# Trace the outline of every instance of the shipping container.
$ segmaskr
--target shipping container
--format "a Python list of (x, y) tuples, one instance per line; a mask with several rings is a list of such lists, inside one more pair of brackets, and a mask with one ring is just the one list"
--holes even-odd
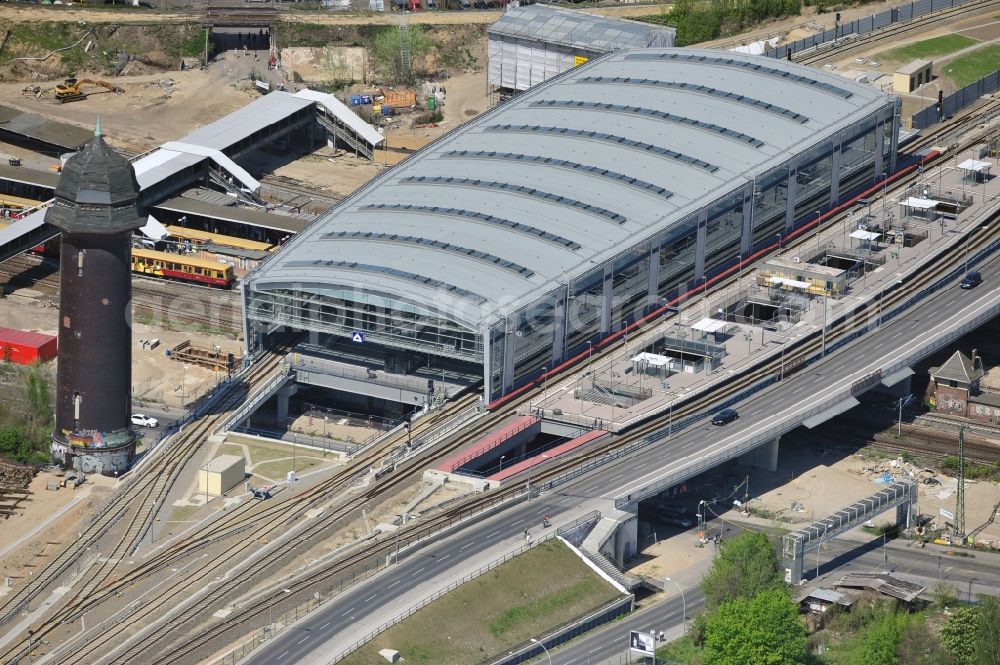
[(362, 104), (362, 96), (358, 95), (352, 95), (351, 97), (351, 101), (352, 105), (357, 106)]
[(28, 332), (6, 328), (0, 328), (0, 361), (28, 365), (36, 362), (44, 362), (55, 358), (57, 354), (57, 337), (35, 332)]
[(381, 108), (381, 114), (384, 116), (391, 116), (393, 112), (393, 111), (392, 107), (384, 105)]

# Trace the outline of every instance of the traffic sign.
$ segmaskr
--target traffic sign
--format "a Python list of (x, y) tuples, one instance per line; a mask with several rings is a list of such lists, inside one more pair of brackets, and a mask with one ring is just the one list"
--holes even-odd
[(364, 333), (356, 331), (352, 333), (352, 342), (357, 343), (364, 343)]

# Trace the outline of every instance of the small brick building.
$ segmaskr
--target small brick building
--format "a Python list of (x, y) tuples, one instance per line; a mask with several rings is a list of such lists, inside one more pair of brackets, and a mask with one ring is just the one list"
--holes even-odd
[(931, 379), (931, 403), (937, 413), (959, 416), (991, 423), (1000, 422), (1000, 394), (981, 390), (981, 381), (986, 373), (983, 368), (982, 360), (974, 349), (971, 358), (957, 350), (942, 366), (930, 368), (929, 372)]

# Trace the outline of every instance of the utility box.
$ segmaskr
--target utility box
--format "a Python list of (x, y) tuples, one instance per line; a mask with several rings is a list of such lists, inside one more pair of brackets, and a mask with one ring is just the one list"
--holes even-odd
[(244, 480), (245, 476), (245, 460), (242, 456), (230, 455), (223, 455), (211, 461), (199, 469), (198, 484), (198, 492), (210, 496), (221, 496)]
[(909, 93), (932, 80), (932, 70), (933, 62), (924, 60), (915, 60), (903, 66), (894, 72), (893, 77), (893, 91), (897, 93)]

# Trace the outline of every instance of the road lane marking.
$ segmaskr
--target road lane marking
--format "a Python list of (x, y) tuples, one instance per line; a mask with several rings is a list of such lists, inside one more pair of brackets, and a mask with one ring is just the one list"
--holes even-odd
[(500, 533), (500, 530), (498, 530), (486, 535), (486, 539), (487, 538), (491, 537)]
[(284, 656), (288, 654), (288, 650), (286, 650), (278, 656), (278, 659), (280, 659), (284, 657)]
[(460, 551), (472, 546), (472, 545), (476, 543), (472, 542), (469, 542), (471, 543), (467, 543), (467, 544), (460, 547)]
[(415, 571), (414, 574), (418, 574), (424, 570), (426, 568), (422, 567), (421, 568)]
[(300, 645), (307, 641), (309, 639), (307, 635), (306, 637), (299, 641), (298, 642), (297, 644)]
[(378, 595), (376, 594), (374, 594), (367, 598), (366, 598), (364, 602), (367, 602), (373, 599)]
[(439, 561), (442, 561), (450, 557), (450, 555), (446, 555), (439, 557)]
[(321, 630), (327, 628), (330, 624), (332, 622), (328, 622), (326, 623), (320, 627)]
[[(848, 389), (852, 383), (865, 373), (870, 372), (870, 368), (878, 364), (885, 366), (897, 361), (906, 355), (906, 349), (897, 347), (889, 349), (875, 357), (855, 358), (850, 359), (853, 365), (862, 364), (863, 370), (851, 369), (843, 371), (840, 364), (828, 367), (832, 374), (841, 374), (841, 378), (832, 382), (812, 396), (811, 402), (821, 402)], [(703, 457), (711, 453), (722, 451), (730, 446), (732, 440), (738, 441), (748, 436), (766, 429), (774, 422), (781, 422), (790, 416), (795, 417), (800, 413), (810, 410), (808, 405), (803, 405), (801, 401), (795, 400), (791, 406), (776, 413), (771, 413), (759, 423), (754, 423), (756, 428), (755, 432), (743, 432), (731, 434), (698, 452), (698, 456)], [(666, 465), (637, 478), (632, 478), (624, 484), (610, 491), (619, 496), (640, 489), (653, 478), (662, 477), (673, 471), (683, 469), (689, 465), (692, 454), (673, 460)], [(971, 320), (992, 306), (990, 298), (984, 295), (982, 298), (959, 309), (956, 314)], [(912, 341), (919, 344), (948, 332), (954, 327), (954, 316), (923, 332)], [(829, 377), (819, 377), (810, 383), (814, 383)]]
[(388, 585), (387, 588), (391, 588), (396, 585), (400, 583), (400, 580), (397, 580), (391, 584)]
[(354, 608), (352, 607), (343, 613), (341, 616), (346, 616), (352, 612), (353, 612)]

